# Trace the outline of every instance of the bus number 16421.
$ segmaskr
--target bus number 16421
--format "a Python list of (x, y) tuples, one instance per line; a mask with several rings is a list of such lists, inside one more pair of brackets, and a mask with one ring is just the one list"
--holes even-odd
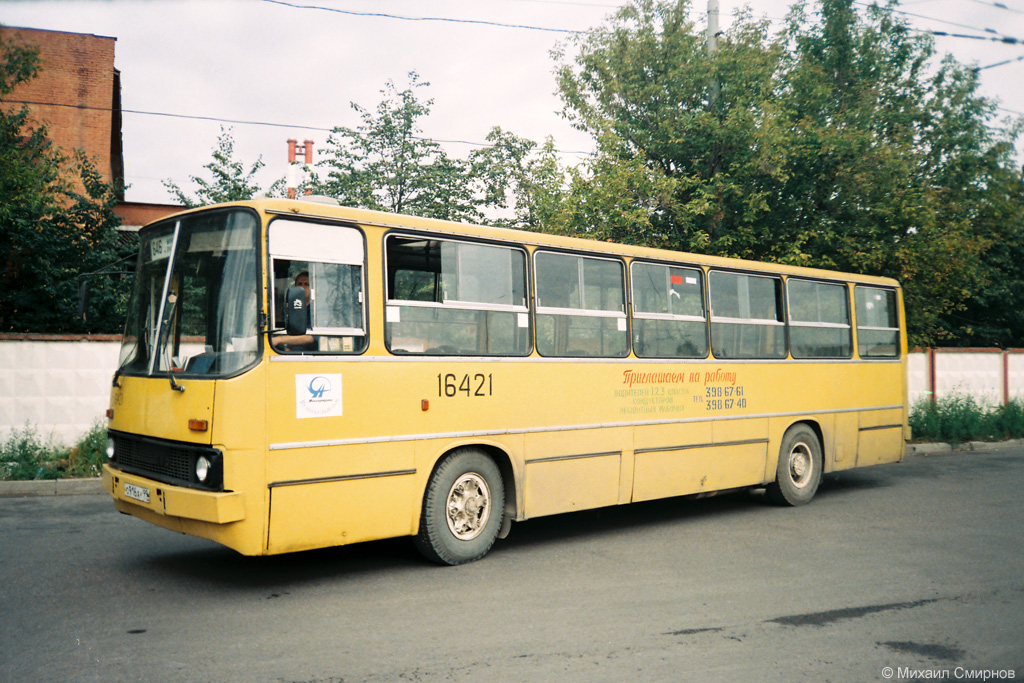
[(439, 397), (454, 397), (461, 393), (468, 397), (484, 397), (492, 395), (493, 383), (493, 378), (491, 374), (465, 374), (460, 376), (451, 373), (437, 375)]

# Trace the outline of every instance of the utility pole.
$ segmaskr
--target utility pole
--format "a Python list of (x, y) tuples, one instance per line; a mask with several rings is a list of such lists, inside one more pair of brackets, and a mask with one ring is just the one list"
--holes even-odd
[[(707, 7), (707, 48), (709, 60), (713, 57), (714, 53), (717, 49), (719, 26), (719, 0), (708, 0)], [(713, 107), (716, 105), (719, 95), (719, 83), (714, 68), (712, 73), (711, 96), (711, 103)]]

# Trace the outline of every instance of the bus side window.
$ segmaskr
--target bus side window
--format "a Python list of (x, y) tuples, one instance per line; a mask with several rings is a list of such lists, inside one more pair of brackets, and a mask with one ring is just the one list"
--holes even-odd
[(849, 358), (852, 354), (852, 339), (847, 286), (843, 284), (817, 282), (790, 278), (787, 282), (791, 353), (794, 358)]
[(607, 258), (589, 257), (553, 252), (537, 252), (534, 259), (537, 293), (537, 347), (540, 354), (547, 356), (583, 357), (623, 357), (629, 354), (629, 341), (625, 311), (624, 267), (620, 261)]
[(659, 358), (705, 358), (708, 352), (707, 330), (703, 299), (703, 272), (698, 269), (638, 262), (631, 263), (631, 278), (633, 298), (633, 333), (634, 351), (638, 357)]
[(898, 357), (900, 353), (899, 334), (895, 291), (891, 290), (864, 286), (856, 286), (855, 293), (857, 340), (858, 354), (863, 358), (885, 358)]
[[(367, 347), (364, 261), (365, 249), (362, 233), (350, 226), (283, 219), (276, 219), (270, 224), (268, 232), (272, 266), (271, 295), (272, 318), (271, 343), (278, 351), (293, 352), (360, 353)], [(285, 335), (284, 295), (288, 288), (297, 284), (300, 278), (308, 283), (308, 319), (306, 335)]]
[(782, 313), (782, 283), (778, 278), (730, 272), (712, 271), (709, 277), (711, 309), (711, 329), (712, 351), (716, 358), (782, 358), (786, 357), (785, 329)]
[(387, 278), (386, 344), (393, 353), (419, 353), (431, 355), (528, 355), (531, 347), (528, 309), (526, 305), (526, 253), (519, 247), (391, 235), (386, 240)]

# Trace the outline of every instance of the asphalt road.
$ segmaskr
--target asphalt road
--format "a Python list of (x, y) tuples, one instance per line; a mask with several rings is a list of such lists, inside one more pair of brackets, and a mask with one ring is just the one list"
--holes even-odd
[(179, 536), (117, 514), (106, 496), (1, 497), (0, 502), (0, 680), (285, 681), (766, 681), (1003, 680), (1024, 679), (1024, 449), (909, 458), (905, 463), (841, 474), (825, 481), (812, 505), (794, 509), (775, 508), (759, 495), (745, 493), (704, 500), (673, 500), (535, 520), (513, 526), (512, 534), (480, 562), (450, 569), (425, 564), (405, 539), (269, 558), (246, 558), (205, 541)]

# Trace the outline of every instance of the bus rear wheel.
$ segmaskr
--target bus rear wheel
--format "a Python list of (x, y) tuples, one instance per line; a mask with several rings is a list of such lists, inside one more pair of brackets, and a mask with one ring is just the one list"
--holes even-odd
[(767, 488), (768, 497), (777, 504), (795, 506), (806, 504), (813, 498), (820, 483), (823, 468), (822, 447), (815, 432), (806, 424), (799, 424), (790, 428), (784, 436), (780, 450), (776, 478)]
[(436, 469), (428, 484), (424, 498), (419, 531), (414, 540), (416, 547), (427, 559), (441, 564), (456, 565), (480, 559), (490, 550), (500, 531), (504, 507), (504, 488), (500, 470), (491, 458), (479, 450), (472, 448), (464, 448), (455, 451), (444, 459)]

